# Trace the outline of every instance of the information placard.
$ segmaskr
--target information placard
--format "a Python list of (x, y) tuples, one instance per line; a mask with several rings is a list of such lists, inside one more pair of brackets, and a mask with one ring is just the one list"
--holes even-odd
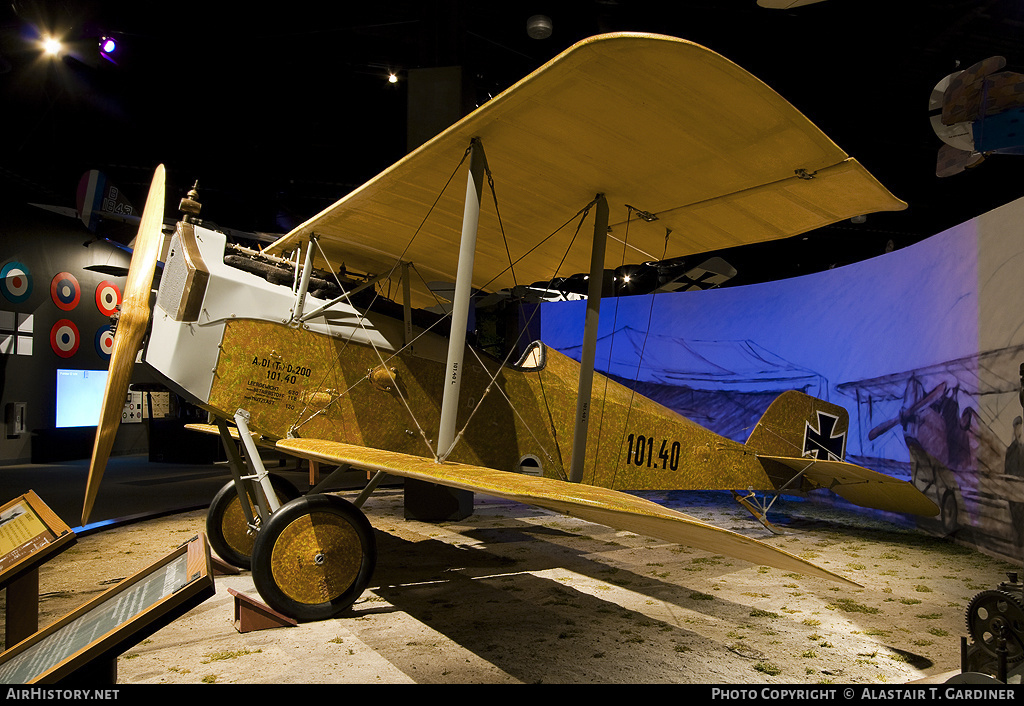
[(75, 542), (76, 536), (71, 530), (32, 490), (0, 507), (0, 589), (4, 587), (26, 571), (36, 567), (44, 561)]
[(58, 621), (31, 636), (0, 655), (0, 683), (53, 683), (96, 661), (111, 660), (152, 633), (168, 624), (215, 593), (209, 546), (205, 536), (201, 534), (164, 558), (120, 583)]

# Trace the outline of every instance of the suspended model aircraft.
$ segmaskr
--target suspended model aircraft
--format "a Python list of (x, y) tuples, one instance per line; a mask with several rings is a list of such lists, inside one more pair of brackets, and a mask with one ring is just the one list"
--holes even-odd
[[(755, 515), (764, 516), (756, 496), (829, 488), (857, 504), (932, 515), (937, 508), (910, 484), (845, 462), (846, 410), (799, 393), (786, 393), (773, 404), (745, 444), (725, 439), (593, 372), (602, 272), (625, 263), (650, 262), (796, 234), (859, 214), (906, 207), (782, 98), (735, 64), (696, 44), (660, 35), (611, 34), (582, 41), (261, 252), (228, 246), (223, 233), (202, 226), (195, 197), (184, 198), (151, 316), (150, 289), (161, 240), (164, 170), (155, 171), (128, 277), (82, 514), (86, 523), (101, 483), (135, 356), (148, 332), (144, 360), (211, 414), (232, 460), (233, 479), (212, 503), (207, 522), (212, 544), (222, 557), (251, 567), (258, 592), (275, 609), (302, 620), (329, 618), (348, 608), (368, 584), (377, 559), (372, 528), (359, 507), (386, 474), (512, 499), (619, 528), (841, 583), (844, 578), (773, 547), (624, 492), (648, 489), (732, 489)], [(496, 293), (581, 272), (591, 273), (582, 362), (576, 362), (536, 342), (515, 347), (500, 361), (465, 345), (472, 293)], [(260, 444), (300, 457), (372, 472), (367, 487), (354, 504), (331, 494), (277, 492), (260, 459)], [(455, 285), (448, 318), (429, 325), (413, 311), (435, 303), (428, 282), (448, 280), (454, 272)], [(403, 303), (375, 299), (372, 288), (392, 279)], [(235, 439), (240, 439), (249, 468), (244, 470)]]
[(1024, 74), (1002, 70), (1006, 65), (1005, 57), (995, 56), (981, 61), (964, 70), (952, 73), (941, 80), (932, 91), (929, 101), (930, 120), (935, 133), (944, 143), (938, 153), (936, 173), (939, 177), (951, 176), (978, 165), (990, 154), (1024, 154), (1024, 132), (1020, 129), (1024, 116)]
[(90, 170), (83, 174), (78, 183), (76, 197), (76, 209), (44, 204), (31, 204), (37, 207), (63, 215), (79, 219), (88, 230), (95, 232), (101, 219), (138, 224), (139, 218), (133, 206), (118, 187), (109, 181), (104, 173), (97, 170)]

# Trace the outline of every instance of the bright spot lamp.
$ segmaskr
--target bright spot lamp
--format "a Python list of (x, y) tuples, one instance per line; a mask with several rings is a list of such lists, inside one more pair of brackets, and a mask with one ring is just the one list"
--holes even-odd
[(47, 37), (42, 40), (42, 47), (45, 53), (50, 56), (56, 56), (62, 51), (62, 43), (58, 39), (51, 37)]
[(105, 59), (114, 63), (116, 63), (114, 57), (118, 50), (118, 41), (113, 37), (105, 36), (100, 39), (99, 46), (100, 55)]
[(395, 73), (391, 72), (388, 76), (388, 82), (391, 84), (397, 84), (398, 82), (398, 77)]

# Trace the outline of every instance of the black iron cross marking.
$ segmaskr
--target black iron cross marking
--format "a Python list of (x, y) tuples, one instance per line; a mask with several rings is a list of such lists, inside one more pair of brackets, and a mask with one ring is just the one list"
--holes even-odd
[(805, 429), (803, 453), (806, 457), (810, 455), (819, 460), (842, 460), (844, 454), (846, 433), (833, 434), (835, 427), (839, 421), (839, 417), (818, 411), (818, 429), (813, 429), (809, 423), (805, 423)]

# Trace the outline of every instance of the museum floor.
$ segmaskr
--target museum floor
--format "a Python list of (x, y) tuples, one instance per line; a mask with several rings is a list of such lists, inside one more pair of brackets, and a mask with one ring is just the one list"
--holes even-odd
[[(230, 478), (226, 464), (152, 463), (143, 455), (113, 456), (108, 463), (86, 534), (112, 521), (119, 523), (166, 513), (207, 507), (212, 497)], [(0, 466), (4, 502), (31, 489), (71, 527), (81, 534), (81, 514), (88, 470), (88, 460), (77, 460), (45, 464), (23, 464)], [(268, 466), (269, 470), (285, 476), (303, 490), (308, 489), (308, 471), (291, 464), (281, 468)]]
[[(401, 489), (383, 488), (365, 506), (376, 531), (380, 556), (375, 578), (348, 615), (334, 620), (242, 633), (235, 629), (233, 589), (258, 599), (248, 572), (216, 577), (216, 595), (121, 656), (118, 662), (118, 683), (662, 683), (903, 683), (958, 670), (966, 604), (981, 590), (993, 588), (1017, 567), (896, 523), (798, 500), (780, 504), (774, 518), (788, 533), (772, 536), (723, 493), (650, 493), (646, 496), (715, 524), (754, 536), (847, 576), (864, 587), (852, 589), (618, 531), (519, 504), (476, 496), (475, 513), (464, 521), (432, 524), (404, 519)], [(155, 515), (82, 533), (77, 544), (43, 566), (40, 573), (40, 627), (79, 606), (120, 579), (146, 567), (205, 528), (203, 507), (226, 478), (221, 466), (174, 466), (117, 458), (105, 478), (96, 518)], [(83, 461), (81, 482), (68, 480), (78, 466), (5, 468), (5, 492), (15, 495), (31, 488), (70, 524), (75, 525), (85, 476)], [(306, 470), (282, 469), (301, 489)]]

